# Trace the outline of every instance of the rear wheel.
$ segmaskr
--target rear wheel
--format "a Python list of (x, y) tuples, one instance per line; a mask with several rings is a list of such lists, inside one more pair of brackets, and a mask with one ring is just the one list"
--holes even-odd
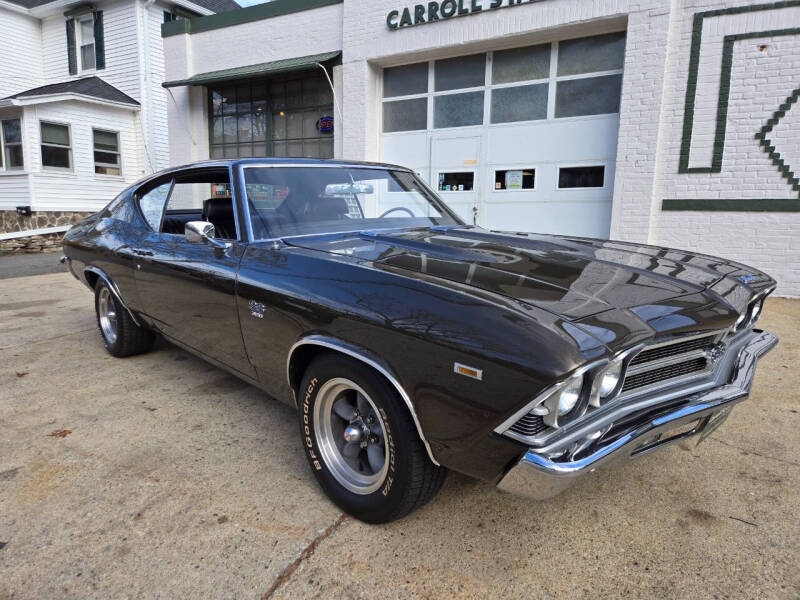
[(137, 325), (116, 298), (103, 279), (98, 279), (95, 286), (95, 304), (98, 326), (106, 348), (111, 355), (118, 357), (124, 357), (149, 351), (153, 345), (155, 337), (152, 332)]
[(432, 463), (405, 406), (394, 388), (378, 373), (360, 362), (336, 354), (325, 354), (314, 360), (305, 371), (299, 394), (301, 434), (309, 463), (317, 479), (329, 497), (345, 512), (365, 522), (382, 523), (403, 517), (435, 496), (443, 484), (447, 470)]

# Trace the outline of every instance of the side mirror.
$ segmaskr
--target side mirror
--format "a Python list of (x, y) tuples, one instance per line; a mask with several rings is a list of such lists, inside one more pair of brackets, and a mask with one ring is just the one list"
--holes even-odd
[(204, 221), (190, 221), (185, 224), (184, 236), (187, 241), (191, 243), (200, 243), (204, 242), (209, 245), (217, 249), (226, 250), (231, 247), (230, 243), (220, 241), (215, 238), (215, 228), (212, 223)]

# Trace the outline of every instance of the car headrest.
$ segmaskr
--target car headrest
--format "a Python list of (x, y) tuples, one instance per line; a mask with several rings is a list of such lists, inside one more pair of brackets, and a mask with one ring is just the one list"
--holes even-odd
[(218, 221), (232, 221), (234, 217), (233, 212), (231, 198), (211, 198), (204, 201), (203, 212), (206, 221), (214, 223)]

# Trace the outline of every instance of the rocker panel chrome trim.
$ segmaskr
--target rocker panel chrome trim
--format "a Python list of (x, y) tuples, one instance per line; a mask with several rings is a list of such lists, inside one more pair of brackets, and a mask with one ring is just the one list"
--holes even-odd
[(328, 348), (348, 355), (372, 367), (384, 376), (397, 391), (406, 405), (411, 415), (421, 440), (425, 447), (430, 460), (436, 465), (441, 466), (434, 456), (431, 448), (423, 433), (421, 425), (409, 396), (396, 378), (391, 372), (388, 367), (380, 363), (379, 359), (371, 357), (369, 352), (353, 346), (345, 342), (323, 336), (313, 335), (301, 339), (292, 346), (288, 354), (286, 369), (289, 388), (294, 392), (294, 387), (291, 380), (291, 362), (295, 350), (304, 345), (314, 345)]

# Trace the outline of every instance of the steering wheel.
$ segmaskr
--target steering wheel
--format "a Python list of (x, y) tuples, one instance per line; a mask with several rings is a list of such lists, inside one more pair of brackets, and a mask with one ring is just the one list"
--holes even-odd
[(409, 209), (405, 207), (399, 206), (401, 207), (397, 207), (391, 208), (382, 213), (378, 218), (383, 218), (393, 212), (398, 211), (403, 211), (407, 213), (411, 218), (415, 217), (414, 213)]

